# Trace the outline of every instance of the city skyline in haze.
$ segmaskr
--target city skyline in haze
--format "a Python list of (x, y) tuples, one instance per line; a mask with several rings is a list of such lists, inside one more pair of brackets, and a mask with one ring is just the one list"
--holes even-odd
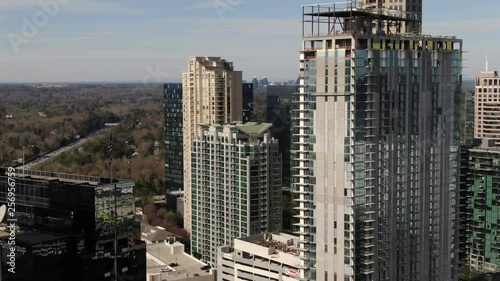
[[(220, 0), (206, 1), (194, 0), (178, 1), (172, 0), (124, 1), (68, 0), (8, 0), (0, 3), (0, 41), (0, 83), (39, 82), (178, 82), (189, 58), (195, 56), (218, 56), (235, 63), (235, 70), (243, 70), (243, 80), (251, 81), (254, 76), (260, 78), (266, 76), (271, 81), (286, 81), (297, 78), (299, 71), (299, 65), (301, 5), (318, 3), (323, 1), (290, 1), (286, 3), (280, 1)], [(472, 77), (484, 70), (487, 52), (490, 70), (500, 69), (500, 56), (493, 46), (500, 44), (500, 18), (495, 14), (500, 7), (500, 2), (489, 0), (474, 2), (443, 0), (438, 3), (424, 0), (423, 7), (423, 32), (427, 34), (456, 36), (464, 40), (464, 77)]]

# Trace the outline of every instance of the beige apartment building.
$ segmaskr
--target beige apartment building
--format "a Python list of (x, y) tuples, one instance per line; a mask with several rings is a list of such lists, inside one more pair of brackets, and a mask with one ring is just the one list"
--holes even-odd
[(192, 140), (196, 134), (198, 125), (205, 124), (209, 125), (218, 124), (222, 125), (228, 123), (242, 120), (242, 71), (234, 71), (233, 63), (224, 60), (219, 57), (192, 57), (188, 63), (188, 71), (182, 74), (183, 102), (183, 129), (184, 175), (184, 194), (185, 198), (184, 203), (184, 227), (191, 234), (191, 152)]
[[(391, 13), (391, 10), (404, 11), (411, 14), (422, 15), (422, 0), (359, 0), (359, 4), (360, 8), (376, 9), (380, 9), (382, 13)], [(405, 23), (403, 29), (400, 33), (419, 33), (420, 26), (415, 23)], [(395, 30), (392, 32), (395, 33)]]
[(494, 139), (497, 146), (500, 144), (500, 78), (497, 71), (490, 71), (486, 70), (478, 74), (476, 78), (475, 93), (475, 138), (482, 139)]

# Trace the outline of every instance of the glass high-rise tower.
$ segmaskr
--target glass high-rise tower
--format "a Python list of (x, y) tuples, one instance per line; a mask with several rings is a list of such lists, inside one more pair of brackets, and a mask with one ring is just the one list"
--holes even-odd
[[(292, 120), (292, 188), (299, 196), (296, 232), (300, 236), (302, 265), (300, 277), (305, 280), (341, 280), (345, 281), (372, 280), (424, 281), (456, 280), (457, 270), (458, 213), (459, 147), (458, 112), (461, 87), (462, 41), (450, 36), (429, 36), (421, 34), (421, 15), (407, 12), (364, 9), (351, 4), (320, 4), (303, 6), (302, 51), (300, 55), (300, 68), (301, 74), (299, 92), (295, 97)], [(416, 34), (398, 33), (405, 24), (417, 25)]]
[(467, 261), (471, 268), (481, 271), (490, 272), (496, 272), (500, 270), (500, 242), (498, 238), (500, 233), (500, 206), (498, 198), (500, 197), (500, 149), (495, 146), (495, 140), (489, 140), (483, 139), (481, 146), (469, 150), (469, 176), (470, 180), (468, 189), (469, 195), (467, 202), (469, 211), (468, 213), (469, 225), (467, 235)]
[(175, 210), (175, 196), (170, 195), (170, 192), (175, 191), (183, 190), (183, 122), (183, 117), (182, 84), (180, 83), (164, 84), (164, 103), (165, 137), (165, 186), (168, 204), (167, 204), (171, 210)]

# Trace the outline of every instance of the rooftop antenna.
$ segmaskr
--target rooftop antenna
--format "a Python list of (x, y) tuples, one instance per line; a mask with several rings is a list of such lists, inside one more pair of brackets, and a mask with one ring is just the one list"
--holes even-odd
[(488, 72), (488, 53), (486, 53), (486, 72)]

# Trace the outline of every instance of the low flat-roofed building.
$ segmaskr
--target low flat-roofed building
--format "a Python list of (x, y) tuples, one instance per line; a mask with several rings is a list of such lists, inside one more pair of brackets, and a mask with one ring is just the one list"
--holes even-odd
[(179, 280), (202, 281), (214, 281), (214, 270), (210, 269), (208, 265), (196, 259), (184, 252), (184, 244), (177, 242), (171, 244), (167, 242), (159, 242), (151, 244), (147, 244), (147, 281), (168, 281)]
[(145, 241), (148, 245), (157, 242), (165, 242), (171, 243), (178, 242), (183, 243), (184, 241), (183, 237), (180, 236), (165, 230), (165, 228), (158, 226), (152, 226), (141, 222), (141, 240)]
[(250, 281), (254, 280), (261, 281), (266, 281), (271, 280), (275, 281), (282, 280), (294, 281), (299, 279), (299, 274), (300, 260), (298, 246), (298, 237), (282, 233), (278, 234), (271, 234), (267, 233), (244, 238), (234, 239), (234, 246), (226, 246), (218, 248), (218, 259), (217, 280), (222, 281), (245, 280)]

